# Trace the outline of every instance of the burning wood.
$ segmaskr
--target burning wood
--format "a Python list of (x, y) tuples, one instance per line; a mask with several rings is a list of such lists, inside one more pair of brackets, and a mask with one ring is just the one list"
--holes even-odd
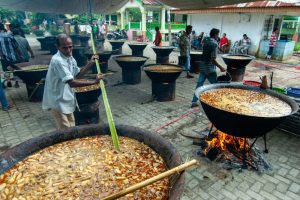
[(203, 138), (199, 143), (202, 149), (201, 154), (206, 157), (213, 161), (213, 160), (226, 163), (226, 169), (239, 168), (247, 168), (248, 165), (253, 169), (262, 171), (262, 168), (267, 169), (271, 168), (270, 164), (264, 160), (257, 148), (252, 149), (253, 143), (251, 146), (249, 143), (249, 139), (236, 137), (224, 133), (218, 130), (215, 134), (211, 134), (207, 137)]

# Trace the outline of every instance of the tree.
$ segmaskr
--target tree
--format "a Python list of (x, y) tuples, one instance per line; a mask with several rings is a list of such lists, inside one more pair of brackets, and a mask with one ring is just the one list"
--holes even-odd
[(139, 9), (140, 8), (127, 8), (129, 13), (131, 17), (131, 22), (140, 22), (142, 17), (141, 12)]
[(13, 23), (17, 23), (15, 22), (21, 23), (22, 21), (25, 17), (25, 13), (22, 11), (15, 11), (8, 9), (0, 8), (0, 19), (2, 22), (9, 21)]
[[(80, 24), (90, 24), (90, 14), (81, 14), (77, 15), (74, 19), (73, 17), (73, 20), (78, 22)], [(101, 15), (93, 14), (92, 15), (92, 21), (99, 20), (97, 19), (102, 19), (102, 16)]]

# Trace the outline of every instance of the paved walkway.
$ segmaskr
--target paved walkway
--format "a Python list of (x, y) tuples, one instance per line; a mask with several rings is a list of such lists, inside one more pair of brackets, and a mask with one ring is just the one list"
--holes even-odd
[[(266, 136), (269, 147), (269, 154), (264, 155), (271, 164), (274, 170), (264, 173), (259, 173), (255, 171), (224, 170), (221, 165), (201, 157), (196, 157), (200, 163), (199, 167), (186, 173), (186, 185), (184, 195), (182, 199), (187, 200), (194, 199), (198, 200), (205, 199), (288, 199), (300, 199), (300, 138), (274, 129)], [(194, 135), (208, 126), (209, 122), (199, 108), (189, 109), (197, 78), (187, 80), (184, 73), (178, 78), (176, 88), (176, 100), (171, 102), (161, 102), (151, 101), (151, 83), (148, 77), (142, 71), (142, 83), (137, 85), (123, 85), (113, 86), (121, 81), (121, 68), (111, 59), (109, 63), (109, 69), (118, 71), (112, 75), (108, 77), (107, 91), (109, 100), (116, 123), (137, 126), (160, 134), (174, 145), (182, 156), (183, 160), (188, 160), (194, 157), (196, 151), (200, 147), (192, 145), (192, 140), (183, 136), (183, 134)], [(53, 119), (48, 112), (42, 110), (40, 102), (34, 103), (28, 101), (25, 85), (21, 84), (20, 89), (8, 88), (6, 92), (9, 99), (15, 106), (8, 112), (0, 111), (0, 146), (13, 146), (33, 137), (55, 130)], [(300, 86), (299, 76), (300, 70), (294, 69), (295, 65), (267, 62), (258, 60), (251, 63), (247, 68), (246, 79), (259, 80), (259, 76), (264, 74), (269, 75), (270, 71), (274, 71), (274, 85), (281, 86)], [(154, 63), (156, 59), (149, 45), (145, 51), (145, 56), (151, 57), (146, 63)], [(100, 117), (102, 121), (106, 122), (104, 107), (101, 102), (100, 109)], [(35, 39), (30, 37), (30, 43), (36, 51), (39, 47)], [(177, 62), (178, 53), (171, 53), (171, 62)], [(260, 137), (256, 145), (263, 150), (263, 142)], [(128, 46), (124, 44), (123, 53), (131, 54)], [(108, 44), (105, 45), (110, 48)]]

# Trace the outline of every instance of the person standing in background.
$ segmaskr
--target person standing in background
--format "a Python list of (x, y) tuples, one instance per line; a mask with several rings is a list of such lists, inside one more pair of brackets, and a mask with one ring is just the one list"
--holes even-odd
[[(219, 35), (219, 30), (215, 28), (213, 28), (210, 32), (210, 37), (205, 39), (204, 41), (202, 59), (200, 65), (200, 72), (196, 87), (196, 89), (204, 84), (205, 80), (208, 79), (208, 81), (212, 84), (217, 82), (217, 76), (216, 67), (218, 67), (222, 73), (226, 71), (224, 67), (223, 67), (218, 63), (216, 59), (217, 59), (218, 46), (217, 39)], [(193, 96), (191, 108), (198, 106), (197, 102), (198, 98), (195, 94)]]
[(160, 31), (159, 32), (159, 27), (155, 27), (156, 34), (155, 39), (153, 43), (154, 44), (156, 45), (154, 46), (162, 46), (162, 35)]
[[(26, 38), (22, 37), (20, 34), (19, 29), (13, 29), (12, 32), (15, 39), (18, 44), (20, 50), (22, 54), (23, 60), (20, 60), (20, 62), (28, 62), (30, 58), (34, 58), (34, 55), (32, 50)], [(28, 53), (28, 51), (30, 53), (30, 57)]]
[(179, 42), (180, 54), (183, 58), (185, 60), (184, 69), (187, 73), (186, 77), (189, 78), (193, 78), (189, 71), (190, 69), (190, 60), (191, 42), (190, 35), (192, 32), (192, 27), (193, 26), (189, 25), (187, 27), (186, 25), (186, 30), (180, 37)]
[(275, 27), (271, 35), (269, 43), (269, 50), (267, 54), (266, 59), (270, 60), (272, 56), (274, 48), (276, 45), (277, 39), (277, 35), (278, 29), (276, 28)]
[(8, 102), (6, 97), (5, 94), (3, 87), (3, 85), (0, 77), (0, 101), (2, 108), (3, 111), (8, 111), (9, 107), (10, 109), (11, 107)]
[(199, 47), (197, 48), (202, 49), (202, 41), (204, 37), (204, 32), (201, 32), (198, 37), (198, 41)]
[(226, 33), (223, 33), (223, 35), (221, 39), (220, 38), (219, 46), (220, 50), (222, 53), (226, 53), (226, 49), (228, 49), (229, 43), (229, 41), (227, 37), (226, 38)]

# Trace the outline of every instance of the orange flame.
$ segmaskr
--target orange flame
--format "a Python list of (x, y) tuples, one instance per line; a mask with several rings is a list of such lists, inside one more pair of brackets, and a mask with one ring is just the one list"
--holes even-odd
[[(241, 152), (244, 148), (244, 144), (246, 152), (248, 152), (249, 146), (248, 139), (241, 138), (237, 137), (234, 137), (228, 134), (226, 134), (218, 130), (217, 132), (217, 136), (210, 141), (206, 141), (208, 146), (205, 150), (205, 155), (207, 155), (208, 151), (213, 148), (216, 148), (222, 151), (227, 151), (231, 152), (233, 150), (237, 152)], [(246, 145), (245, 143), (246, 141)]]

